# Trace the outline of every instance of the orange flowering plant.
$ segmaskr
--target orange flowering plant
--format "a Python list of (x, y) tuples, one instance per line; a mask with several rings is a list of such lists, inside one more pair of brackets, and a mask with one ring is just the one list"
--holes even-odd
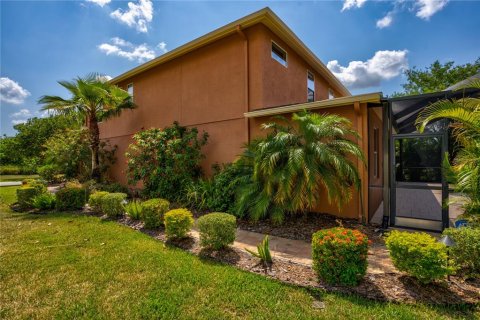
[(361, 278), (365, 275), (367, 267), (367, 254), (369, 242), (367, 236), (358, 230), (348, 229), (341, 227), (321, 230), (313, 234), (312, 239), (312, 247), (313, 267), (319, 278), (330, 284), (356, 285)]

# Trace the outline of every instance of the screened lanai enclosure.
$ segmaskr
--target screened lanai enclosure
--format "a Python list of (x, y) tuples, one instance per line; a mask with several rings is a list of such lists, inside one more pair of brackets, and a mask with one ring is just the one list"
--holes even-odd
[[(447, 206), (449, 198), (460, 196), (453, 193), (446, 178), (442, 173), (442, 163), (445, 157), (453, 158), (456, 152), (456, 147), (449, 128), (449, 122), (445, 119), (429, 124), (423, 133), (418, 133), (415, 123), (419, 113), (428, 105), (438, 100), (463, 97), (465, 95), (479, 95), (478, 91), (446, 91), (428, 94), (386, 99), (382, 104), (383, 144), (383, 191), (381, 204), (376, 208), (369, 208), (371, 212), (372, 222), (382, 223), (384, 227), (390, 226), (420, 229), (432, 231), (441, 231), (448, 226), (456, 217), (462, 213), (460, 204)], [(375, 153), (369, 152), (369, 160), (370, 166), (375, 165), (375, 161), (372, 157)], [(376, 137), (370, 137), (371, 141), (375, 141)]]

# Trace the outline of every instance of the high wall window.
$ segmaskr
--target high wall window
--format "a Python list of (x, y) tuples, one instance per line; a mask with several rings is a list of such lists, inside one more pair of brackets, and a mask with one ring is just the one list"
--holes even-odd
[(313, 74), (309, 71), (307, 71), (307, 101), (309, 102), (313, 102), (315, 99), (315, 79)]
[(285, 50), (284, 50), (279, 46), (276, 43), (272, 42), (271, 55), (271, 57), (286, 67), (287, 65), (287, 54)]
[(374, 127), (373, 134), (373, 174), (374, 178), (378, 178), (379, 176), (379, 128)]
[(134, 94), (134, 90), (133, 83), (131, 83), (127, 85), (127, 91), (132, 98), (132, 102), (133, 100)]
[(334, 99), (335, 97), (333, 90), (329, 88), (328, 93), (328, 99)]

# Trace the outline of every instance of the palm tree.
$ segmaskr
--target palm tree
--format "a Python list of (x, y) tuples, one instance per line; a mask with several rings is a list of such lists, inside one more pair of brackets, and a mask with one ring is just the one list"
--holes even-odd
[[(457, 191), (464, 193), (467, 197), (467, 202), (465, 205), (466, 213), (480, 213), (480, 100), (479, 95), (471, 97), (463, 97), (459, 99), (450, 99), (438, 101), (427, 106), (419, 115), (416, 121), (419, 132), (423, 132), (426, 126), (433, 121), (446, 118), (453, 120), (451, 124), (453, 134), (458, 143), (462, 147), (453, 161), (453, 167), (448, 163), (445, 164), (447, 170), (451, 170), (455, 179)], [(474, 78), (458, 88), (458, 90), (473, 89), (480, 89), (480, 79)]]
[(71, 81), (59, 81), (58, 83), (65, 88), (71, 93), (71, 98), (67, 99), (57, 96), (43, 96), (39, 99), (39, 103), (44, 105), (42, 110), (51, 110), (57, 113), (66, 114), (77, 112), (84, 120), (84, 122), (89, 131), (89, 141), (91, 152), (92, 163), (91, 168), (91, 177), (95, 179), (100, 179), (99, 154), (99, 147), (100, 143), (98, 122), (119, 115), (123, 109), (132, 109), (136, 107), (131, 98), (128, 92), (108, 82), (106, 78), (98, 74), (90, 74), (83, 78), (79, 77)]
[(236, 165), (243, 169), (243, 174), (239, 178), (239, 188), (237, 198), (237, 213), (241, 215), (248, 214), (252, 220), (257, 220), (269, 216), (276, 223), (282, 222), (286, 213), (293, 213), (310, 209), (317, 204), (322, 193), (326, 191), (329, 202), (335, 201), (339, 207), (350, 200), (352, 187), (360, 188), (360, 178), (356, 167), (349, 156), (365, 161), (364, 156), (360, 148), (351, 138), (359, 138), (358, 133), (352, 129), (349, 120), (336, 115), (322, 115), (304, 111), (297, 114), (293, 114), (291, 122), (283, 117), (277, 117), (277, 122), (263, 124), (262, 128), (270, 131), (266, 138), (254, 141), (248, 146)]

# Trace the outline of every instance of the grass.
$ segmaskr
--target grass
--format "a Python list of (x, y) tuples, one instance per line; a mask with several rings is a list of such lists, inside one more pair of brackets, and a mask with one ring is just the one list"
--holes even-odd
[[(317, 290), (309, 290), (287, 285), (224, 265), (201, 259), (178, 249), (167, 247), (157, 240), (111, 221), (104, 221), (96, 217), (78, 215), (73, 213), (54, 213), (43, 215), (30, 215), (10, 212), (6, 205), (15, 201), (15, 187), (2, 187), (0, 191), (0, 198), (3, 204), (0, 208), (0, 319), (52, 318), (65, 319), (121, 319), (142, 318), (179, 319), (317, 319), (428, 319), (473, 318), (479, 315), (466, 308), (449, 308), (420, 305), (403, 305), (373, 302), (360, 298), (327, 293)], [(315, 298), (325, 302), (325, 309), (321, 310), (311, 307)]]
[(37, 175), (0, 175), (0, 180), (1, 182), (14, 181), (21, 181), (25, 179), (37, 179), (40, 177)]

